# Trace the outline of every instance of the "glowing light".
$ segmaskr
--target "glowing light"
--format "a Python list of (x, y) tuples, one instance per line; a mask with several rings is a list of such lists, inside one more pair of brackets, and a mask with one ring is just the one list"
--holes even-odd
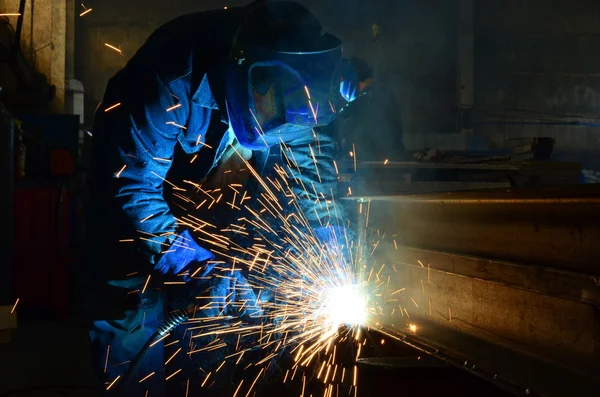
[(17, 298), (17, 299), (14, 304), (12, 308), (10, 313), (13, 314), (15, 311), (20, 298)]
[(337, 327), (341, 325), (360, 325), (364, 324), (367, 318), (367, 297), (360, 287), (355, 285), (346, 285), (344, 286), (334, 287), (327, 293), (328, 297), (325, 301), (325, 310), (328, 321), (333, 327)]
[[(347, 371), (356, 393), (358, 370), (356, 366), (344, 368), (336, 359), (336, 344), (347, 342), (358, 346), (357, 358), (367, 340), (360, 326), (370, 324), (380, 328), (375, 317), (384, 314), (383, 299), (395, 297), (406, 289), (395, 285), (391, 294), (384, 289), (384, 266), (362, 258), (369, 255), (374, 258), (374, 250), (386, 235), (373, 236), (373, 241), (354, 240), (346, 234), (347, 227), (343, 221), (335, 220), (337, 208), (333, 192), (321, 192), (318, 183), (322, 163), (318, 141), (316, 147), (308, 145), (305, 155), (311, 157), (305, 165), (299, 165), (291, 149), (283, 145), (284, 165), (275, 165), (275, 177), (263, 178), (233, 145), (232, 150), (240, 159), (240, 165), (223, 173), (247, 171), (258, 183), (259, 189), (249, 194), (242, 184), (228, 183), (220, 187), (185, 180), (180, 188), (156, 173), (150, 173), (183, 193), (174, 195), (181, 200), (185, 212), (176, 222), (194, 231), (197, 239), (219, 259), (185, 272), (186, 276), (197, 279), (217, 278), (231, 279), (243, 269), (246, 285), (233, 285), (230, 291), (197, 291), (194, 311), (189, 320), (189, 347), (175, 351), (165, 364), (172, 362), (177, 355), (217, 351), (229, 345), (226, 337), (235, 336), (235, 349), (218, 364), (201, 370), (204, 375), (201, 387), (211, 387), (216, 380), (211, 374), (228, 370), (224, 365), (256, 366), (259, 374), (240, 381), (234, 395), (250, 397), (264, 377), (269, 365), (284, 353), (294, 358), (294, 365), (286, 371), (284, 382), (294, 381), (297, 372), (303, 383), (303, 396), (306, 380), (305, 367), (317, 368), (318, 377), (325, 385), (326, 396), (333, 397), (333, 382), (343, 382)], [(341, 229), (326, 243), (320, 242), (314, 230), (300, 204), (305, 195), (315, 198), (315, 204), (331, 216), (325, 225)], [(209, 209), (219, 202), (241, 212), (240, 216), (229, 225), (209, 224), (196, 214), (193, 209)], [(174, 235), (171, 231), (156, 235), (140, 230), (141, 235), (118, 240), (122, 242), (147, 241), (163, 245), (163, 255), (171, 251), (170, 246), (154, 239)], [(301, 168), (310, 167), (315, 179), (308, 182), (299, 176)], [(140, 293), (152, 287), (148, 274)], [(170, 158), (152, 157), (155, 161), (170, 162)], [(356, 166), (357, 149), (353, 146), (351, 151)], [(166, 334), (152, 345), (162, 343), (170, 334)], [(165, 123), (178, 128), (187, 128), (174, 122)], [(167, 281), (169, 285), (185, 284), (181, 281)], [(368, 225), (370, 201), (365, 210)], [(240, 243), (239, 235), (251, 237)], [(199, 135), (196, 144), (206, 145)], [(213, 312), (210, 317), (195, 314)], [(144, 223), (154, 215), (146, 216), (140, 223)], [(154, 375), (149, 374), (141, 381), (145, 382)], [(127, 169), (124, 165), (115, 177)], [(172, 379), (179, 371), (167, 376)], [(253, 355), (261, 350), (260, 358)], [(332, 168), (338, 173), (335, 161)], [(348, 196), (353, 193), (348, 185)], [(208, 264), (216, 266), (210, 271)], [(260, 319), (260, 324), (250, 319)]]
[(104, 43), (106, 47), (107, 47), (121, 54), (122, 54), (122, 50), (119, 48), (110, 44), (106, 43)]
[(141, 383), (148, 379), (156, 373), (154, 372), (153, 372), (149, 374), (145, 377), (140, 380), (139, 379), (139, 383)]
[(86, 15), (87, 14), (92, 11), (92, 8), (88, 8), (90, 9), (87, 9), (81, 13), (80, 12), (80, 17), (82, 17)]
[(417, 326), (414, 324), (410, 324), (409, 327), (410, 331), (414, 333), (417, 331)]
[(121, 375), (118, 376), (110, 383), (106, 389), (107, 390), (111, 389), (112, 386), (120, 379)]
[(109, 112), (109, 111), (114, 109), (121, 105), (121, 103), (116, 103), (118, 104), (115, 104), (105, 109), (105, 112)]

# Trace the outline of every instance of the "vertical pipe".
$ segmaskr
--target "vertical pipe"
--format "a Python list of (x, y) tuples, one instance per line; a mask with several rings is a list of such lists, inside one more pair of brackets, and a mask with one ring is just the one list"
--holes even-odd
[(15, 55), (19, 53), (20, 51), (20, 46), (21, 36), (23, 24), (26, 1), (27, 0), (20, 0), (19, 6), (19, 10), (18, 12), (19, 14), (15, 31), (15, 40), (14, 44), (13, 51)]
[(76, 4), (75, 0), (66, 0), (66, 49), (65, 80), (75, 79), (75, 64), (74, 56), (75, 48), (75, 26)]
[(8, 305), (13, 303), (13, 276), (14, 268), (13, 264), (14, 224), (14, 195), (15, 173), (15, 144), (14, 125), (13, 120), (7, 109), (2, 102), (2, 87), (0, 87), (0, 197), (0, 206), (2, 213), (0, 220), (0, 252), (3, 252), (3, 258), (0, 262), (0, 271), (2, 275), (0, 278), (0, 305)]
[(458, 0), (457, 3), (458, 8), (457, 13), (457, 51), (458, 73), (458, 106), (459, 112), (458, 129), (464, 136), (466, 150), (469, 135), (473, 133), (472, 118), (472, 114), (474, 103), (474, 4), (473, 0)]

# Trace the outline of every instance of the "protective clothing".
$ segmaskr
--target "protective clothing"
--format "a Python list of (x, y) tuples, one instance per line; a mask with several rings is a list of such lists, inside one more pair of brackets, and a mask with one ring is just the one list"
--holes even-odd
[[(157, 30), (121, 71), (109, 81), (104, 98), (95, 118), (90, 213), (88, 229), (90, 290), (93, 294), (90, 313), (95, 319), (91, 332), (96, 370), (108, 383), (122, 375), (127, 365), (164, 317), (165, 300), (179, 303), (163, 285), (168, 278), (185, 272), (205, 276), (213, 273), (212, 253), (198, 244), (195, 236), (178, 221), (183, 213), (178, 202), (185, 194), (186, 181), (205, 182), (218, 181), (223, 174), (223, 165), (238, 157), (229, 149), (243, 144), (229, 124), (232, 108), (226, 98), (227, 67), (234, 37), (245, 16), (245, 9), (235, 9), (184, 16), (168, 23)], [(313, 133), (295, 135), (285, 146), (293, 152), (296, 165), (288, 171), (298, 183), (292, 187), (309, 222), (314, 227), (345, 222), (341, 208), (324, 199), (335, 193), (337, 177), (332, 161), (335, 146), (333, 138), (316, 129)], [(144, 395), (148, 387), (153, 388), (152, 396), (162, 396), (160, 378), (165, 376), (161, 341), (140, 370), (140, 375), (157, 373), (137, 386), (131, 395)], [(201, 217), (204, 222), (225, 226), (233, 219), (224, 199)], [(274, 149), (263, 145), (260, 150), (247, 150), (247, 156), (256, 170), (263, 171)], [(212, 294), (223, 288), (232, 288), (228, 281), (211, 280), (217, 285), (201, 284), (197, 288), (210, 290)], [(189, 348), (189, 334), (173, 347)], [(242, 178), (244, 174), (238, 163), (236, 175)], [(209, 311), (202, 315), (216, 314)]]
[[(190, 261), (202, 262), (210, 259), (214, 259), (214, 255), (209, 251), (197, 245), (194, 239), (190, 234), (188, 230), (185, 230), (178, 235), (171, 245), (170, 249), (162, 255), (154, 268), (157, 272), (163, 275), (170, 274), (178, 274), (190, 265)], [(206, 276), (209, 272), (209, 267), (201, 273), (201, 277)]]
[(321, 35), (321, 27), (317, 20), (303, 7), (291, 2), (282, 3), (283, 7), (269, 7), (268, 3), (260, 2), (248, 9), (245, 22), (241, 26), (234, 40), (231, 57), (227, 64), (226, 102), (229, 121), (239, 141), (243, 146), (253, 149), (258, 149), (302, 136), (312, 128), (326, 125), (333, 120), (341, 100), (339, 92), (342, 45), (337, 38), (329, 34)]

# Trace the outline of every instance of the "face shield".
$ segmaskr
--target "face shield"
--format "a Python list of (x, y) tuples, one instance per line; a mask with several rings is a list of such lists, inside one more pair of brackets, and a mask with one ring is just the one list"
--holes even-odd
[(340, 91), (342, 48), (338, 39), (330, 35), (326, 35), (321, 38), (326, 45), (324, 50), (308, 52), (287, 52), (257, 48), (253, 51), (252, 58), (230, 66), (227, 82), (227, 109), (230, 123), (240, 143), (248, 148), (257, 149), (292, 140), (309, 133), (312, 128), (327, 125), (334, 119), (343, 100)]

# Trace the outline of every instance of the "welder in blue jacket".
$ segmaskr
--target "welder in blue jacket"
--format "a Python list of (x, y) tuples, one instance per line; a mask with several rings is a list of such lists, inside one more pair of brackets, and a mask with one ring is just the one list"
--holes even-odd
[[(301, 182), (295, 189), (301, 208), (319, 238), (326, 240), (334, 236), (331, 226), (345, 224), (339, 206), (317, 199), (335, 192), (337, 177), (333, 163), (334, 140), (318, 130), (333, 120), (340, 106), (340, 83), (341, 43), (334, 36), (322, 33), (318, 20), (304, 8), (292, 2), (262, 2), (244, 7), (183, 16), (162, 26), (153, 34), (123, 69), (109, 81), (103, 101), (96, 114), (93, 136), (93, 165), (89, 233), (91, 260), (90, 273), (95, 301), (89, 308), (95, 317), (91, 333), (95, 365), (109, 389), (164, 318), (165, 304), (164, 279), (192, 274), (213, 286), (212, 291), (232, 290), (231, 282), (246, 283), (242, 275), (233, 280), (225, 278), (211, 279), (214, 270), (213, 255), (179, 219), (180, 199), (186, 199), (186, 182), (195, 181), (216, 189), (236, 181), (245, 183), (243, 160), (261, 172), (270, 159), (277, 158), (282, 141), (292, 151), (298, 167), (290, 167), (294, 178)], [(127, 394), (159, 396), (164, 392), (166, 354), (162, 348), (153, 348), (152, 353), (139, 371), (140, 381)], [(223, 227), (229, 223), (228, 212), (215, 206), (203, 221)], [(167, 347), (176, 353), (178, 347), (189, 348), (189, 340)], [(318, 173), (309, 146), (318, 141), (319, 149), (315, 154)], [(301, 189), (302, 183), (312, 189)]]

